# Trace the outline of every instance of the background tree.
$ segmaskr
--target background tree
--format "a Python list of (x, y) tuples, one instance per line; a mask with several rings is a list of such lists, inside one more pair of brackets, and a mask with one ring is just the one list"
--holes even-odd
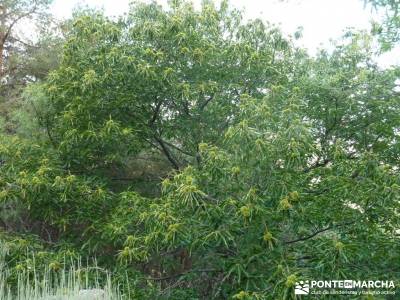
[(382, 49), (386, 51), (391, 49), (400, 39), (400, 18), (399, 13), (400, 5), (398, 1), (394, 0), (365, 0), (364, 3), (372, 5), (376, 9), (384, 9), (386, 14), (386, 20), (381, 24), (375, 24), (374, 32), (377, 33), (382, 45)]
[[(0, 108), (1, 117), (6, 120), (5, 130), (9, 132), (14, 132), (16, 124), (12, 120), (12, 112), (18, 107), (22, 90), (29, 83), (44, 79), (50, 69), (54, 69), (58, 64), (62, 41), (60, 27), (54, 23), (48, 11), (49, 5), (52, 1), (41, 1), (9, 0), (1, 2), (0, 7)], [(22, 30), (22, 28), (29, 28), (29, 30)]]

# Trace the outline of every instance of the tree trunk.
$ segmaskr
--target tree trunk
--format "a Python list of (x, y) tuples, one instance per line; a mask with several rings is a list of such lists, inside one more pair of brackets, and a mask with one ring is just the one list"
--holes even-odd
[(5, 25), (6, 19), (5, 21), (6, 15), (6, 9), (4, 6), (0, 5), (0, 80), (1, 80), (4, 74), (4, 51), (6, 32), (6, 23)]

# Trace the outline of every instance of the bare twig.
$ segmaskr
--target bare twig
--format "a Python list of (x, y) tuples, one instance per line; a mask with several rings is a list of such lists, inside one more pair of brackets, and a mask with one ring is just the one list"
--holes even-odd
[(307, 236), (284, 242), (284, 244), (290, 244), (294, 243), (308, 240), (322, 233), (336, 228), (345, 226), (350, 225), (355, 223), (355, 221), (350, 221), (352, 222), (348, 222), (336, 225), (332, 225), (318, 230)]

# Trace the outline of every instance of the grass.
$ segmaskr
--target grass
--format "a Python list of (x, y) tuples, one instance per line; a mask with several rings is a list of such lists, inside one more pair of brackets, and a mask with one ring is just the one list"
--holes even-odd
[(11, 272), (4, 260), (8, 250), (0, 246), (0, 300), (97, 300), (115, 300), (130, 299), (126, 296), (123, 296), (115, 286), (113, 286), (110, 274), (106, 271), (96, 266), (82, 268), (80, 263), (70, 263), (68, 268), (62, 268), (56, 272), (47, 270), (39, 274), (34, 270), (18, 272), (16, 281), (12, 284), (7, 284), (7, 279)]

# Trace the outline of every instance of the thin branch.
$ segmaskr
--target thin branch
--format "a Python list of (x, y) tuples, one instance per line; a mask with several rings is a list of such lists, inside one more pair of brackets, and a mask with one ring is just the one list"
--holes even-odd
[(310, 189), (303, 191), (308, 194), (319, 195), (324, 194), (324, 193), (329, 191), (331, 189), (327, 188), (322, 188), (324, 189), (316, 190), (310, 190)]
[(40, 49), (41, 47), (39, 46), (30, 44), (19, 39), (15, 37), (12, 37), (12, 40), (13, 42), (17, 42), (29, 48), (31, 48)]
[(320, 167), (324, 167), (332, 160), (328, 159), (323, 159), (325, 160), (321, 161), (318, 159), (316, 163), (312, 165), (311, 165), (303, 170), (304, 173), (307, 173), (316, 168)]
[(11, 32), (13, 28), (16, 24), (18, 22), (22, 19), (34, 13), (35, 13), (36, 9), (37, 9), (37, 5), (35, 5), (31, 10), (26, 13), (19, 16), (11, 22), (11, 23), (8, 27), (6, 32), (2, 38), (1, 43), (4, 44), (5, 44), (6, 41), (11, 33)]
[[(136, 177), (119, 177), (117, 178), (111, 178), (112, 181), (133, 181), (140, 180), (143, 178), (138, 177), (134, 178)], [(159, 181), (159, 180), (158, 176), (157, 178), (146, 178), (146, 181), (150, 182), (151, 181)]]
[(151, 125), (149, 126), (153, 125), (155, 121), (156, 121), (163, 102), (161, 99), (157, 104), (153, 112), (154, 112), (153, 116), (149, 123)]
[(204, 110), (204, 109), (209, 103), (211, 101), (214, 99), (215, 94), (211, 96), (207, 99), (207, 100), (200, 105), (200, 110)]
[(36, 115), (39, 121), (43, 123), (45, 127), (45, 130), (48, 136), (50, 142), (55, 149), (57, 148), (57, 144), (53, 137), (51, 133), (49, 120), (47, 116), (45, 117), (41, 116), (41, 115), (33, 102), (31, 102), (31, 104)]
[(307, 236), (298, 238), (297, 239), (284, 242), (284, 244), (290, 244), (294, 243), (308, 240), (324, 232), (331, 230), (335, 228), (341, 227), (353, 224), (356, 222), (354, 221), (350, 221), (352, 222), (347, 222), (342, 224), (336, 225), (332, 225), (318, 230)]
[(317, 231), (313, 233), (308, 236), (299, 238), (294, 240), (284, 242), (286, 243), (284, 244), (290, 244), (298, 242), (307, 240), (312, 238), (317, 235), (326, 231), (328, 231), (332, 229), (334, 227), (329, 226), (329, 227), (324, 228)]
[(194, 155), (193, 154), (186, 151), (180, 148), (175, 145), (164, 140), (163, 141), (164, 143), (173, 148), (184, 154), (186, 154), (186, 155), (194, 157)]
[(157, 145), (150, 140), (145, 138), (143, 139), (153, 147), (159, 150), (160, 151), (162, 151), (162, 148)]
[(203, 197), (207, 200), (214, 202), (218, 202), (218, 199), (215, 198), (207, 194), (204, 194)]
[(165, 155), (167, 158), (171, 163), (176, 170), (179, 170), (180, 168), (178, 163), (170, 151), (167, 146), (161, 138), (159, 138), (155, 133), (154, 138), (157, 142), (158, 142), (162, 149), (162, 151)]
[(57, 148), (57, 144), (53, 137), (51, 133), (49, 120), (47, 116), (45, 119), (45, 125), (47, 134), (50, 141), (52, 145), (56, 150)]
[(207, 273), (214, 272), (220, 272), (220, 270), (216, 269), (199, 269), (195, 270), (191, 270), (184, 272), (163, 277), (153, 278), (155, 277), (149, 277), (145, 279), (149, 280), (158, 281), (162, 281), (180, 277), (189, 273), (204, 273), (209, 272)]

